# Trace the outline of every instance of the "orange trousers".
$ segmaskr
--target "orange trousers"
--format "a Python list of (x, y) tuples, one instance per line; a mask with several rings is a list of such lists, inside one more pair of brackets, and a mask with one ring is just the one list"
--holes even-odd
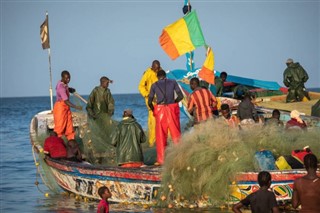
[(58, 137), (62, 137), (64, 134), (68, 140), (71, 140), (75, 138), (75, 134), (73, 126), (72, 118), (72, 114), (69, 106), (63, 101), (59, 101), (55, 103), (53, 111), (54, 121), (55, 127), (54, 125), (54, 130), (58, 135)]
[(180, 124), (180, 111), (178, 103), (173, 103), (175, 104), (161, 105), (155, 105), (154, 112), (156, 123), (156, 140), (157, 162), (161, 164), (165, 163), (164, 162), (164, 159), (165, 149), (167, 145), (168, 131), (169, 129), (172, 139), (173, 143), (177, 144), (179, 141), (181, 135)]

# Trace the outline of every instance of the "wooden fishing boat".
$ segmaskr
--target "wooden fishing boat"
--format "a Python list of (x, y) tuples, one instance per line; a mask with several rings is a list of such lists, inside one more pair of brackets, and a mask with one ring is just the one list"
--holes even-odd
[[(43, 155), (43, 148), (41, 138), (43, 139), (43, 135), (47, 135), (48, 130), (53, 128), (53, 114), (49, 111), (44, 111), (37, 114), (32, 118), (30, 126), (30, 133), (31, 143), (35, 152), (38, 153), (38, 158), (44, 158), (44, 163), (47, 165), (37, 165), (40, 166), (48, 166), (50, 174), (41, 174), (44, 175), (53, 175), (56, 182), (62, 189), (80, 196), (83, 196), (88, 198), (99, 199), (98, 188), (104, 185), (109, 187), (112, 194), (111, 202), (136, 202), (149, 204), (153, 202), (159, 188), (161, 180), (160, 175), (161, 171), (161, 167), (151, 166), (136, 168), (124, 168), (116, 166), (112, 166), (92, 165), (88, 163), (79, 163), (63, 160), (57, 160)], [(73, 123), (75, 128), (78, 128), (81, 124), (85, 123), (87, 119), (84, 113), (73, 112)]]
[[(125, 202), (149, 204), (154, 204), (159, 189), (161, 185), (161, 167), (149, 166), (138, 168), (124, 168), (116, 166), (109, 166), (95, 165), (83, 163), (79, 163), (63, 160), (57, 160), (43, 155), (43, 136), (48, 134), (48, 130), (53, 129), (54, 125), (53, 120), (53, 115), (51, 111), (44, 111), (35, 115), (32, 119), (30, 125), (30, 136), (33, 149), (37, 155), (35, 160), (41, 162), (41, 158), (44, 158), (43, 165), (37, 165), (38, 167), (45, 166), (49, 168), (50, 174), (46, 171), (41, 174), (45, 176), (52, 175), (56, 183), (64, 190), (74, 193), (79, 196), (96, 199), (100, 199), (97, 193), (99, 187), (104, 185), (109, 187), (113, 195), (110, 201), (117, 202)], [(293, 180), (306, 174), (304, 170), (297, 169), (297, 170), (276, 171), (271, 171), (273, 182), (271, 187), (276, 195), (278, 201), (285, 202), (291, 200), (292, 194)], [(238, 175), (236, 180), (230, 186), (230, 198), (229, 202), (236, 202), (242, 199), (247, 195), (255, 191), (259, 188), (257, 181), (257, 176), (258, 172), (246, 172)], [(77, 112), (73, 112), (73, 123), (76, 130), (81, 125), (86, 124), (87, 120), (86, 114)], [(309, 116), (304, 117), (317, 124), (320, 124), (320, 118), (313, 118)], [(260, 112), (267, 116), (273, 110), (269, 109), (261, 108)], [(236, 104), (236, 100), (232, 103)]]

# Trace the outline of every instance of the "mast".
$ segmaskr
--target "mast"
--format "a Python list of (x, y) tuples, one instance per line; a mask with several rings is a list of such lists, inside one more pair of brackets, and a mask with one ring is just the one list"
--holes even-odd
[(49, 89), (51, 108), (51, 112), (53, 109), (53, 100), (52, 83), (52, 79), (51, 62), (51, 53), (50, 48), (49, 31), (48, 14), (47, 10), (46, 12), (46, 18), (45, 20), (40, 27), (40, 34), (42, 46), (43, 49), (48, 49), (49, 70), (50, 81), (49, 84)]

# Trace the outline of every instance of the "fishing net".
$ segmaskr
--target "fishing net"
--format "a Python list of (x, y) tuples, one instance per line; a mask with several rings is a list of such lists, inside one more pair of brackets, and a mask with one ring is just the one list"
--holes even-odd
[(115, 128), (118, 122), (113, 120), (106, 114), (101, 114), (98, 118), (94, 119), (88, 119), (88, 123), (80, 126), (79, 129), (80, 133), (79, 136), (82, 140), (83, 145), (82, 147), (82, 151), (87, 161), (93, 164), (110, 165), (116, 165), (116, 159), (115, 149), (110, 143), (110, 136), (112, 132)]
[[(44, 185), (50, 190), (55, 193), (57, 193), (61, 192), (61, 189), (55, 180), (54, 176), (50, 168), (45, 162), (45, 155), (42, 148), (39, 151), (36, 147), (32, 147), (33, 156), (37, 171), (36, 174), (36, 181), (35, 183), (38, 188), (40, 192), (45, 193), (43, 187), (42, 189), (40, 185), (39, 184), (40, 179)], [(39, 143), (35, 144), (43, 147), (43, 143), (45, 139), (48, 135), (46, 134), (39, 134), (41, 135), (37, 135), (37, 140)]]
[(291, 151), (297, 149), (301, 149), (308, 144), (314, 153), (314, 154), (319, 155), (320, 146), (319, 141), (319, 129), (315, 128), (307, 132), (286, 132), (282, 129), (260, 125), (256, 125), (239, 130), (238, 128), (229, 128), (221, 119), (216, 119), (199, 125), (194, 128), (192, 132), (184, 134), (179, 145), (172, 145), (167, 149), (165, 163), (162, 174), (162, 190), (160, 194), (161, 201), (159, 203), (160, 206), (177, 205), (185, 206), (186, 203), (197, 203), (197, 207), (206, 203), (212, 205), (220, 205), (226, 203), (229, 198), (229, 184), (233, 182), (237, 173), (242, 172), (257, 171), (254, 158), (255, 152), (263, 149), (272, 151), (276, 159), (279, 155), (290, 155)]

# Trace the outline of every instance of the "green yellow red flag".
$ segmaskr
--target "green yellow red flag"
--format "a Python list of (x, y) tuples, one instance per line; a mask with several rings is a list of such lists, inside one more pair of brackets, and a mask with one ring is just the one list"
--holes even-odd
[(168, 54), (171, 59), (173, 60), (182, 55), (195, 49), (200, 46), (204, 46), (206, 44), (200, 25), (196, 12), (197, 11), (192, 11), (180, 19), (164, 28), (159, 38), (159, 42), (164, 51)]

